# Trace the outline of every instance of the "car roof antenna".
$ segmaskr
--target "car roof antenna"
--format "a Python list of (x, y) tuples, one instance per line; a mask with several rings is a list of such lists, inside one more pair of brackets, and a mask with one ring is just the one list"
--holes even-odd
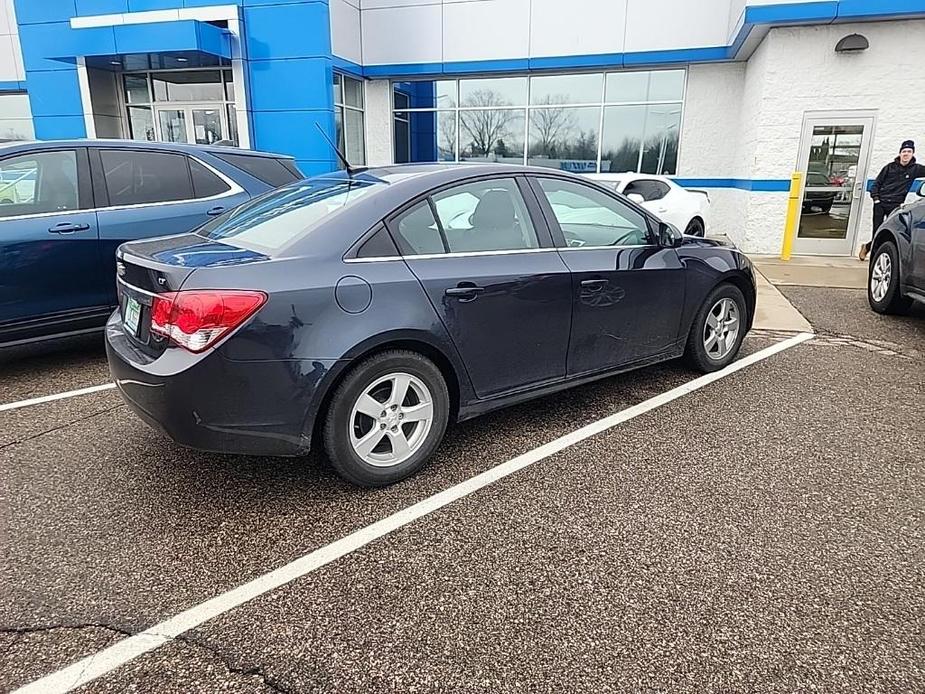
[(351, 176), (355, 173), (362, 172), (367, 167), (353, 167), (344, 155), (340, 151), (318, 123), (316, 121), (315, 125), (321, 135), (330, 147), (338, 159), (343, 165), (348, 175)]

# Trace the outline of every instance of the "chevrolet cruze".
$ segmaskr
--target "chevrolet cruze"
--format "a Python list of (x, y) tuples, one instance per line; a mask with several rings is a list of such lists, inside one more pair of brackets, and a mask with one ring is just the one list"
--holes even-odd
[(431, 165), (400, 166), (329, 175), (294, 183), (249, 202), (191, 233), (124, 244), (117, 251), (120, 306), (107, 323), (109, 365), (122, 396), (139, 416), (183, 445), (209, 451), (267, 455), (302, 455), (317, 441), (342, 477), (362, 486), (382, 486), (415, 473), (433, 455), (450, 423), (627, 370), (682, 356), (703, 373), (720, 369), (734, 359), (754, 317), (755, 289), (752, 266), (738, 250), (704, 238), (685, 237), (626, 198), (582, 178), (553, 170), (499, 165)]

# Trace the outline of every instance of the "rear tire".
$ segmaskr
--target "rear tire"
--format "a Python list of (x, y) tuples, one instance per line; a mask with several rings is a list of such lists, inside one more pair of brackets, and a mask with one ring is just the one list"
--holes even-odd
[(380, 487), (395, 483), (412, 475), (424, 466), (442, 441), (449, 420), (450, 408), (448, 389), (442, 373), (432, 362), (415, 352), (394, 350), (372, 356), (354, 367), (347, 375), (334, 394), (327, 412), (323, 433), (325, 449), (332, 466), (345, 480), (364, 487)]
[(874, 311), (881, 314), (903, 314), (909, 311), (913, 299), (902, 296), (900, 289), (899, 264), (898, 251), (896, 245), (891, 241), (886, 241), (875, 248), (870, 260), (867, 290), (869, 304)]
[(705, 237), (705, 227), (703, 221), (698, 218), (694, 218), (689, 223), (684, 233), (688, 235), (701, 237)]
[(746, 303), (743, 293), (734, 284), (722, 283), (712, 290), (694, 317), (688, 338), (685, 354), (685, 361), (693, 368), (705, 374), (722, 369), (736, 358), (745, 335), (748, 316)]

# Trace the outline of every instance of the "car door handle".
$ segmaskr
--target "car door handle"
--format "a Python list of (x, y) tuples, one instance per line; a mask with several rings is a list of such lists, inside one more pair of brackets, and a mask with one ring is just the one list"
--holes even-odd
[(445, 290), (445, 295), (451, 297), (458, 297), (461, 302), (469, 302), (475, 300), (480, 294), (484, 292), (484, 288), (479, 286), (468, 284), (461, 284), (454, 288), (449, 288)]
[(216, 216), (220, 215), (225, 211), (225, 207), (221, 206), (216, 206), (207, 211), (207, 215), (212, 216)]
[(584, 288), (598, 289), (602, 289), (608, 284), (608, 280), (604, 279), (590, 279), (581, 281), (580, 286)]
[(63, 234), (72, 233), (80, 231), (85, 231), (90, 229), (90, 225), (83, 223), (74, 223), (62, 222), (48, 229), (48, 233)]

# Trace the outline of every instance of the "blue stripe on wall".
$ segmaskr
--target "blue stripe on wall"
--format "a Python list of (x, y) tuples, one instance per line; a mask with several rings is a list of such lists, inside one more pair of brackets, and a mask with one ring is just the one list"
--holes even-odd
[(751, 179), (729, 178), (691, 178), (677, 177), (672, 179), (680, 185), (685, 187), (694, 188), (736, 189), (754, 192), (788, 192), (790, 187), (790, 179)]
[(26, 81), (0, 81), (0, 92), (26, 92)]

